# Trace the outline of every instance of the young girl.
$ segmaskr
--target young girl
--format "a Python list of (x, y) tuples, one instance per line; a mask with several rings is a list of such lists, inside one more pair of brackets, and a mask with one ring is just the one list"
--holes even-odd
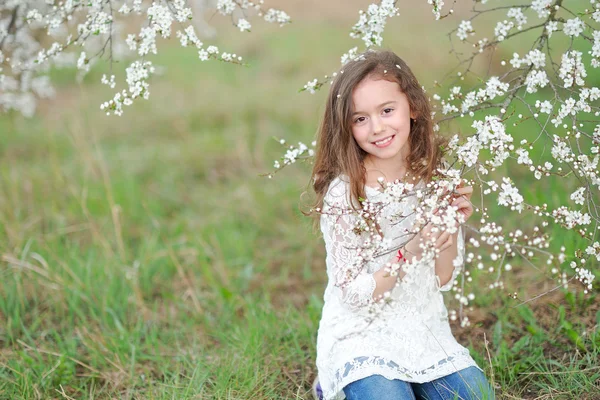
[[(325, 400), (338, 399), (491, 399), (494, 395), (487, 380), (466, 349), (456, 342), (451, 332), (441, 292), (451, 288), (459, 267), (454, 268), (453, 260), (458, 257), (458, 267), (463, 263), (464, 243), (460, 227), (456, 233), (433, 233), (429, 225), (402, 246), (397, 253), (378, 256), (348, 282), (347, 271), (363, 238), (355, 229), (358, 213), (325, 213), (329, 209), (360, 209), (363, 199), (376, 201), (382, 182), (407, 182), (412, 175), (415, 189), (424, 189), (441, 163), (440, 144), (443, 140), (433, 132), (430, 107), (426, 95), (408, 66), (394, 53), (387, 51), (368, 51), (356, 59), (347, 63), (333, 80), (320, 129), (313, 173), (313, 187), (317, 196), (314, 209), (321, 213), (320, 222), (327, 253), (326, 264), (329, 281), (324, 294), (324, 305), (317, 338), (318, 388)], [(384, 266), (391, 262), (405, 262), (405, 258), (418, 259), (423, 255), (419, 243), (424, 234), (434, 240), (440, 256), (428, 265), (421, 265), (411, 279), (404, 279), (405, 271), (393, 276)], [(461, 187), (455, 192), (459, 197), (452, 203), (466, 219), (474, 212), (470, 202), (472, 187)], [(392, 239), (400, 237), (412, 224), (410, 216), (398, 224), (389, 224), (382, 220), (380, 228), (384, 237)], [(384, 295), (393, 299), (385, 313), (372, 318), (368, 308)]]

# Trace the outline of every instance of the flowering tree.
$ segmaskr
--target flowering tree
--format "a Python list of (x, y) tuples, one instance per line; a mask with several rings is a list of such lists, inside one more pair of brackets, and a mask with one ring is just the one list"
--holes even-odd
[[(182, 47), (192, 47), (196, 50), (200, 61), (213, 60), (242, 64), (242, 56), (222, 51), (215, 45), (206, 46), (197, 36), (196, 27), (206, 30), (200, 15), (194, 15), (188, 0), (147, 1), (141, 0), (69, 0), (65, 1), (45, 0), (7, 0), (0, 2), (0, 110), (15, 110), (27, 116), (33, 116), (38, 98), (52, 97), (56, 93), (47, 74), (51, 67), (76, 66), (79, 72), (78, 79), (82, 78), (97, 61), (104, 60), (110, 63), (111, 69), (114, 61), (127, 57), (134, 57), (126, 69), (125, 80), (126, 88), (116, 92), (112, 98), (102, 103), (101, 108), (109, 114), (121, 115), (124, 107), (141, 98), (148, 99), (150, 92), (149, 79), (156, 69), (149, 58), (151, 54), (157, 54), (159, 37), (169, 39), (173, 30)], [(234, 24), (242, 31), (250, 31), (250, 17), (256, 16), (268, 22), (284, 25), (290, 22), (289, 16), (283, 11), (272, 9), (263, 9), (261, 0), (257, 3), (246, 0), (219, 0), (215, 8), (220, 14), (231, 17)], [(114, 74), (102, 76), (102, 82), (114, 89), (119, 81)], [(197, 14), (210, 4), (210, 0), (196, 0), (193, 4)], [(139, 31), (127, 34), (125, 29), (137, 20), (141, 20)]]
[[(600, 143), (599, 107), (600, 89), (587, 79), (589, 69), (600, 68), (600, 2), (590, 0), (588, 8), (580, 10), (581, 2), (562, 0), (534, 0), (511, 6), (485, 7), (486, 0), (473, 1), (472, 17), (462, 21), (449, 33), (450, 47), (458, 62), (455, 82), (435, 82), (434, 107), (435, 131), (453, 121), (469, 122), (471, 129), (465, 137), (453, 135), (445, 152), (446, 164), (435, 181), (423, 190), (416, 190), (413, 185), (396, 182), (381, 183), (383, 195), (375, 202), (365, 198), (355, 232), (363, 236), (362, 245), (356, 248), (356, 260), (343, 271), (337, 285), (343, 288), (372, 260), (402, 247), (426, 226), (453, 233), (463, 218), (451, 204), (465, 174), (470, 173), (476, 177), (470, 184), (481, 186), (481, 217), (478, 227), (468, 226), (474, 234), (468, 242), (479, 254), (466, 250), (464, 262), (493, 276), (488, 288), (504, 288), (503, 275), (512, 270), (512, 259), (517, 257), (557, 282), (556, 288), (565, 287), (574, 279), (580, 281), (586, 294), (592, 287), (594, 268), (600, 260), (598, 193), (600, 182), (598, 167)], [(547, 204), (528, 204), (522, 195), (522, 189), (509, 177), (502, 177), (500, 182), (486, 176), (507, 164), (509, 160), (532, 175), (535, 181), (566, 178), (580, 185), (577, 189), (563, 197), (564, 205), (549, 210)], [(379, 233), (375, 223), (384, 217), (386, 208), (407, 201), (412, 195), (421, 200), (412, 210), (416, 215), (412, 235), (399, 243), (393, 244)], [(382, 45), (382, 33), (388, 19), (398, 14), (394, 0), (371, 5), (366, 12), (361, 11), (350, 36), (362, 39), (366, 48)], [(492, 221), (483, 205), (484, 197), (497, 193), (496, 203), (520, 214), (531, 213), (541, 222), (528, 235), (519, 229), (507, 233), (497, 221)], [(586, 246), (571, 249), (561, 246), (559, 254), (552, 254), (547, 250), (551, 239), (546, 232), (548, 224), (556, 224), (581, 236)], [(462, 310), (475, 298), (468, 288), (471, 278), (469, 268), (465, 269), (453, 287), (460, 311), (450, 310), (452, 319), (460, 317), (462, 325), (469, 325), (469, 320)], [(386, 267), (390, 274), (406, 274), (403, 280), (424, 261), (431, 262), (436, 256), (433, 240), (421, 239), (422, 257), (401, 264), (389, 263)], [(274, 173), (299, 160), (311, 160), (316, 143), (292, 145), (281, 139), (287, 153), (274, 164)], [(509, 41), (526, 40), (525, 32), (535, 32), (534, 39), (526, 42), (527, 50), (520, 54), (515, 52), (509, 62), (492, 58), (495, 50), (504, 48)], [(474, 70), (474, 59), (486, 56), (504, 70), (499, 76), (479, 76)], [(322, 209), (312, 210), (332, 218), (357, 211), (326, 203)], [(444, 14), (444, 1), (428, 0), (437, 21), (453, 13), (452, 8)], [(310, 80), (303, 89), (312, 93), (336, 77), (336, 73), (321, 79)], [(500, 17), (493, 30), (474, 27), (484, 15)], [(519, 140), (515, 126), (524, 122), (534, 123), (535, 130)], [(551, 155), (531, 157), (529, 151), (541, 146), (551, 146)], [(341, 57), (342, 66), (360, 55), (356, 46)], [(375, 312), (391, 300), (388, 294), (371, 305)], [(457, 48), (465, 45), (472, 49), (466, 57)], [(549, 268), (540, 268), (533, 264), (541, 258)], [(394, 214), (389, 223), (398, 223), (401, 218)], [(470, 78), (478, 82), (469, 85)]]
[[(417, 235), (426, 226), (454, 232), (463, 219), (451, 202), (466, 173), (476, 176), (470, 184), (481, 186), (481, 218), (467, 246), (464, 263), (492, 274), (491, 289), (503, 287), (502, 275), (512, 269), (510, 259), (520, 257), (531, 266), (533, 257), (544, 257), (548, 270), (540, 270), (565, 287), (573, 278), (582, 282), (584, 291), (591, 290), (594, 277), (592, 266), (600, 260), (598, 197), (600, 130), (598, 122), (600, 91), (588, 78), (588, 70), (600, 67), (600, 3), (592, 0), (582, 10), (582, 2), (571, 0), (532, 0), (513, 5), (487, 6), (487, 0), (474, 0), (471, 18), (459, 22), (449, 34), (449, 45), (458, 61), (458, 71), (433, 84), (435, 130), (450, 128), (453, 121), (469, 122), (471, 129), (465, 136), (453, 135), (445, 152), (446, 165), (433, 183), (423, 190), (397, 182), (382, 182), (383, 196), (379, 202), (363, 201), (356, 233), (364, 236), (364, 245), (356, 249), (356, 262), (348, 266), (345, 276), (350, 279), (375, 257), (390, 251), (390, 242), (381, 236), (373, 224), (386, 208), (415, 196), (421, 201), (415, 211), (416, 221), (412, 235)], [(77, 66), (79, 79), (97, 62), (132, 57), (122, 80), (111, 73), (102, 77), (102, 82), (113, 88), (126, 85), (99, 106), (108, 114), (122, 115), (125, 107), (141, 98), (148, 99), (154, 66), (149, 57), (158, 51), (157, 38), (170, 39), (173, 30), (182, 47), (193, 47), (201, 61), (212, 60), (241, 64), (243, 58), (203, 43), (196, 33), (200, 17), (186, 0), (6, 0), (0, 4), (0, 108), (33, 116), (37, 99), (51, 96), (55, 93), (47, 73), (51, 67)], [(566, 177), (579, 183), (579, 187), (564, 198), (564, 205), (550, 210), (547, 205), (526, 204), (520, 187), (507, 176), (498, 181), (488, 178), (489, 173), (507, 164), (511, 160), (537, 181)], [(351, 28), (350, 35), (362, 43), (341, 56), (342, 65), (357, 58), (362, 50), (382, 45), (383, 33), (389, 19), (399, 15), (395, 0), (382, 0), (359, 12), (359, 21)], [(246, 0), (217, 0), (216, 11), (226, 16), (242, 31), (250, 31), (252, 17), (283, 25), (291, 22), (287, 13)], [(497, 193), (496, 203), (518, 213), (531, 213), (539, 219), (541, 224), (528, 234), (521, 231), (505, 232), (500, 224), (492, 221), (483, 206), (484, 197)], [(550, 239), (544, 231), (551, 222), (574, 231), (587, 243), (584, 247), (572, 249), (562, 247), (559, 255), (547, 252)], [(316, 143), (291, 145), (280, 139), (287, 152), (275, 164), (273, 174), (299, 160), (311, 161)], [(422, 258), (387, 266), (390, 274), (409, 273), (420, 262), (433, 259), (436, 255), (433, 244), (422, 241)], [(461, 308), (474, 299), (468, 288), (470, 271), (466, 268), (453, 287)], [(495, 60), (494, 51), (516, 41), (529, 47), (509, 60)], [(495, 76), (478, 76), (475, 71), (475, 59), (489, 56), (490, 64), (503, 71)], [(454, 13), (440, 0), (427, 0), (437, 21)], [(335, 78), (335, 72), (320, 79), (309, 80), (302, 90), (313, 93)], [(530, 122), (535, 128), (534, 133), (519, 139), (513, 126)], [(328, 206), (314, 212), (335, 215), (357, 211)], [(551, 145), (551, 155), (530, 157), (531, 149)], [(500, 18), (492, 29), (477, 25), (480, 20), (493, 16)], [(139, 21), (139, 30), (128, 34), (132, 21)], [(469, 251), (469, 245), (478, 249), (477, 255)], [(458, 50), (470, 48), (467, 57)], [(468, 318), (461, 314), (462, 324), (468, 324)], [(489, 254), (484, 253), (482, 246), (489, 246)]]

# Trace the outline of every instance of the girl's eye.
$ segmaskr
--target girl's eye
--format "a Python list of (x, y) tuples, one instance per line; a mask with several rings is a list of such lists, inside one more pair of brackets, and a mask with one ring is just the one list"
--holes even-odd
[(388, 114), (394, 110), (391, 108), (386, 108), (385, 110), (384, 108), (384, 113)]
[(357, 123), (363, 122), (365, 119), (365, 117), (359, 117), (357, 118), (356, 118), (354, 122)]

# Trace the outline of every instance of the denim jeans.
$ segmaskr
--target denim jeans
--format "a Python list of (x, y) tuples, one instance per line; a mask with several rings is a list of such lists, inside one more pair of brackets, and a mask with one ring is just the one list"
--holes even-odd
[(494, 400), (494, 392), (481, 370), (473, 366), (432, 381), (424, 383), (411, 383), (396, 379), (390, 380), (380, 375), (373, 375), (348, 384), (343, 390), (348, 400), (367, 400), (371, 399), (384, 400), (414, 400), (418, 399), (429, 400)]

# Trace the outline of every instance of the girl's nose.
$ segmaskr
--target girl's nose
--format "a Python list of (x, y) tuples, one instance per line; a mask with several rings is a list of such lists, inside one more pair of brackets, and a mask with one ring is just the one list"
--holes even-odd
[(384, 131), (385, 130), (384, 125), (380, 118), (374, 118), (372, 119), (373, 123), (373, 130), (374, 134), (378, 134)]

